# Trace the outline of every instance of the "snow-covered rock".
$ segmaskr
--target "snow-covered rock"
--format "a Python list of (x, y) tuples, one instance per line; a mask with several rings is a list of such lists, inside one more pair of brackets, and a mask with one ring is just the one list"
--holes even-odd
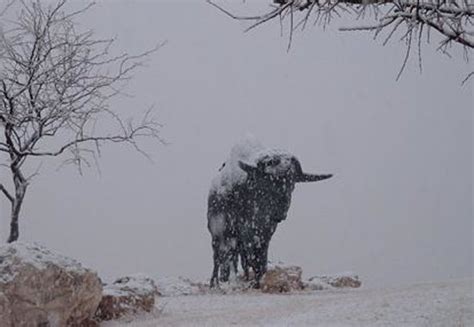
[(0, 326), (55, 326), (80, 325), (93, 316), (100, 301), (102, 289), (101, 282), (96, 273), (84, 267), (76, 261), (49, 250), (39, 245), (16, 242), (11, 244), (0, 246)]
[(275, 267), (270, 267), (264, 275), (261, 281), (261, 286), (262, 292), (269, 293), (284, 293), (292, 291), (298, 291), (302, 290), (304, 286), (302, 280), (302, 269), (297, 266), (273, 266)]
[(111, 284), (104, 286), (103, 295), (96, 313), (96, 319), (100, 321), (115, 319), (125, 316), (142, 312), (151, 312), (155, 305), (155, 296), (160, 294), (152, 278), (141, 274), (137, 274), (131, 276), (123, 277), (118, 279)]
[(166, 297), (169, 296), (192, 295), (196, 295), (205, 293), (209, 287), (207, 282), (194, 282), (187, 278), (181, 277), (164, 277), (156, 279), (156, 284), (161, 295)]
[(313, 291), (319, 291), (323, 290), (332, 289), (332, 286), (323, 281), (318, 277), (315, 276), (310, 278), (309, 279), (304, 281), (304, 287), (306, 290)]
[(357, 275), (351, 272), (347, 272), (349, 273), (344, 273), (327, 276), (314, 276), (308, 279), (305, 285), (308, 289), (315, 290), (319, 290), (331, 288), (356, 288), (360, 287), (362, 283)]

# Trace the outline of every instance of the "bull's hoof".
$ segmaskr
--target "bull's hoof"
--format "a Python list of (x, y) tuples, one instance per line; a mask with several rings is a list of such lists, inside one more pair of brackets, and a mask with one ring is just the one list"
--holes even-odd
[(250, 283), (250, 287), (254, 289), (260, 289), (260, 282), (258, 281), (253, 281)]
[(209, 284), (210, 289), (219, 288), (220, 288), (219, 286), (219, 282), (217, 278), (212, 278)]

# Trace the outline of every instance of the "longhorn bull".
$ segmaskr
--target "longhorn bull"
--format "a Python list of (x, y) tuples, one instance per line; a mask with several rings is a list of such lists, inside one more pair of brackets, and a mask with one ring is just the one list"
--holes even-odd
[(248, 142), (234, 146), (230, 158), (221, 168), (219, 174), (213, 182), (208, 199), (208, 227), (212, 238), (213, 260), (214, 265), (210, 284), (212, 288), (221, 281), (228, 281), (231, 273), (237, 273), (239, 255), (246, 280), (250, 277), (249, 272), (251, 268), (254, 273), (253, 285), (258, 289), (261, 278), (267, 269), (268, 253), (270, 241), (279, 223), (286, 219), (290, 205), (292, 193), (296, 183), (320, 181), (331, 177), (331, 174), (319, 175), (303, 173), (299, 160), (293, 155), (285, 152), (263, 148), (258, 142)]

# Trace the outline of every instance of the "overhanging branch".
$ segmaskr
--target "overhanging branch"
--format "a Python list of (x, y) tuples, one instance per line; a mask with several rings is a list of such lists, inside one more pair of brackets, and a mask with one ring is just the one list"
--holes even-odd
[[(369, 17), (376, 21), (372, 24), (339, 28), (343, 31), (370, 31), (374, 33), (374, 38), (386, 31), (384, 45), (393, 37), (400, 26), (406, 26), (400, 40), (405, 42), (407, 50), (401, 70), (406, 66), (406, 61), (412, 49), (418, 49), (419, 66), (421, 71), (421, 40), (430, 43), (430, 30), (435, 30), (441, 37), (437, 49), (447, 54), (451, 44), (458, 44), (464, 48), (464, 59), (468, 60), (474, 45), (474, 3), (469, 0), (267, 0), (270, 4), (270, 10), (260, 15), (236, 15), (215, 2), (215, 0), (207, 0), (208, 3), (233, 19), (238, 20), (250, 21), (251, 25), (245, 29), (247, 31), (274, 19), (280, 19), (280, 23), (287, 20), (289, 33), (289, 47), (293, 38), (293, 34), (298, 27), (304, 28), (310, 20), (324, 27), (329, 24), (334, 17), (340, 17), (344, 13), (355, 14), (357, 20)], [(469, 77), (474, 75), (469, 73)]]

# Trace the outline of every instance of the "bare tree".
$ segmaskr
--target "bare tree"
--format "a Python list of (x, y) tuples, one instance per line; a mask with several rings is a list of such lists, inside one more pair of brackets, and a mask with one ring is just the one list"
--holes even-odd
[[(0, 180), (0, 190), (11, 205), (11, 221), (8, 242), (16, 241), (19, 236), (19, 219), (22, 206), (31, 179), (35, 174), (26, 175), (26, 163), (40, 158), (70, 155), (64, 162), (75, 164), (79, 169), (100, 154), (100, 146), (106, 142), (131, 144), (136, 150), (146, 155), (139, 147), (137, 140), (142, 137), (150, 137), (160, 141), (159, 130), (160, 125), (151, 117), (149, 109), (141, 121), (125, 120), (109, 105), (109, 100), (118, 95), (131, 75), (157, 47), (137, 55), (122, 54), (114, 56), (109, 54), (114, 39), (97, 39), (91, 30), (79, 32), (75, 19), (89, 9), (90, 5), (76, 11), (65, 11), (65, 0), (49, 5), (44, 2), (24, 0), (13, 5), (10, 1), (0, 15), (16, 18), (0, 28), (0, 154), (5, 155), (1, 167), (9, 171), (12, 181), (8, 184)], [(98, 127), (102, 121), (115, 126), (111, 131), (104, 127)]]
[[(352, 14), (358, 19), (370, 17), (374, 19), (373, 24), (340, 28), (341, 31), (366, 31), (373, 32), (375, 37), (384, 34), (384, 45), (390, 41), (401, 26), (405, 26), (400, 39), (406, 43), (406, 51), (402, 67), (397, 77), (399, 78), (405, 67), (411, 52), (415, 46), (418, 50), (419, 65), (421, 70), (421, 44), (424, 40), (429, 43), (431, 38), (429, 33), (433, 30), (440, 35), (438, 50), (449, 55), (448, 49), (454, 44), (462, 46), (464, 50), (464, 57), (468, 61), (470, 52), (474, 47), (474, 3), (470, 0), (273, 0), (268, 11), (264, 14), (253, 16), (237, 16), (210, 0), (206, 1), (212, 5), (233, 18), (253, 22), (247, 30), (252, 29), (271, 20), (278, 19), (282, 22), (289, 20), (289, 41), (288, 48), (290, 48), (294, 31), (300, 27), (304, 29), (309, 22), (326, 26), (335, 17), (339, 17), (343, 14)], [(474, 74), (473, 71), (466, 79)]]

